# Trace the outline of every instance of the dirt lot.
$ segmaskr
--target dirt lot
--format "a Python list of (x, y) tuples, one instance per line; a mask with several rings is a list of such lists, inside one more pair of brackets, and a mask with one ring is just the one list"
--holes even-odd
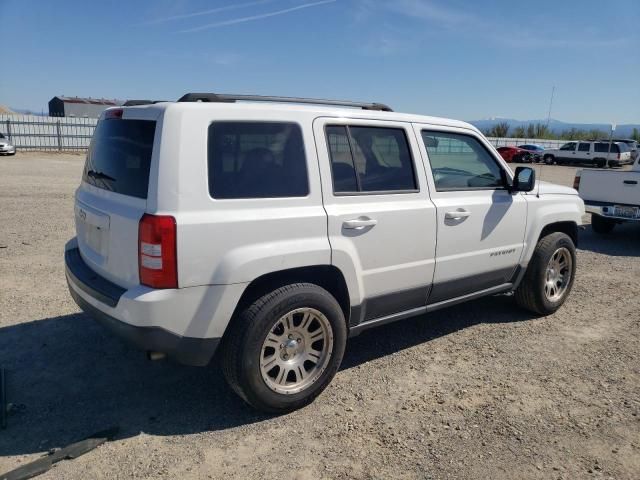
[[(493, 297), (366, 332), (350, 341), (342, 369), (327, 390), (312, 406), (282, 417), (263, 416), (244, 406), (227, 388), (218, 368), (187, 368), (166, 362), (152, 363), (81, 314), (66, 292), (62, 260), (64, 242), (73, 236), (72, 194), (80, 178), (83, 157), (74, 155), (22, 154), (0, 160), (0, 364), (9, 370), (9, 429), (0, 432), (0, 473), (18, 466), (55, 447), (60, 447), (106, 427), (120, 425), (119, 438), (78, 459), (61, 462), (42, 479), (127, 478), (381, 478), (639, 478), (640, 463), (640, 226), (622, 226), (609, 237), (597, 237), (588, 226), (580, 235), (577, 281), (568, 303), (552, 317), (536, 318), (515, 308), (510, 297)], [(571, 185), (573, 168), (544, 167), (543, 179)]]

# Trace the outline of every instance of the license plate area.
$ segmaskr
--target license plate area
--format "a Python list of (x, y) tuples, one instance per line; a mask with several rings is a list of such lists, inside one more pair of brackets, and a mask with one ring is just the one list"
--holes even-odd
[(640, 208), (631, 206), (622, 206), (616, 205), (613, 209), (612, 215), (617, 217), (635, 219), (640, 218)]
[(102, 264), (106, 262), (108, 249), (110, 218), (107, 214), (100, 212), (78, 201), (75, 206), (75, 212), (76, 230), (79, 243), (82, 253), (90, 257), (95, 263)]

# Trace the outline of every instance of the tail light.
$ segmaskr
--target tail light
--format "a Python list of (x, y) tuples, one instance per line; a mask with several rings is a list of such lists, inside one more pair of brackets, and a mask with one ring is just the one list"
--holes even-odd
[(141, 284), (154, 288), (178, 288), (177, 274), (176, 222), (173, 216), (160, 216), (145, 214), (141, 219), (139, 225), (139, 275)]
[(578, 171), (575, 176), (573, 186), (574, 189), (579, 191), (580, 182), (581, 178), (581, 173), (582, 172)]
[(621, 155), (619, 152), (617, 155), (617, 159), (620, 160)]

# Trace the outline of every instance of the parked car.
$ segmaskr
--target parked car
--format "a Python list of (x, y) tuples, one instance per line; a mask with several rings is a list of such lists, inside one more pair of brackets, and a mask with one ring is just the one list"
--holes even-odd
[(577, 172), (574, 185), (585, 202), (586, 211), (591, 213), (593, 231), (602, 234), (610, 233), (614, 228), (616, 224), (627, 222), (640, 222), (640, 158), (638, 158), (630, 171), (608, 171), (586, 170)]
[(525, 150), (531, 153), (533, 157), (533, 161), (538, 162), (542, 160), (545, 149), (541, 146), (533, 144), (527, 144), (523, 145), (519, 145), (518, 148)]
[(528, 151), (524, 149), (518, 147), (508, 146), (498, 147), (497, 150), (505, 161), (509, 162), (524, 163), (531, 163), (533, 160), (533, 155)]
[(601, 168), (607, 166), (619, 166), (631, 163), (631, 158), (629, 148), (625, 143), (615, 142), (610, 144), (606, 142), (582, 141), (576, 141), (572, 142), (568, 142), (558, 149), (546, 149), (543, 156), (543, 161), (547, 164), (590, 164)]
[(16, 147), (10, 143), (10, 142), (1, 132), (0, 135), (0, 154), (5, 155), (15, 155), (16, 151)]
[(541, 316), (554, 312), (566, 301), (575, 279), (577, 231), (585, 208), (575, 189), (535, 181), (535, 171), (525, 166), (512, 171), (478, 129), (461, 121), (397, 113), (382, 104), (190, 93), (177, 101), (105, 110), (97, 124), (75, 199), (76, 236), (65, 247), (66, 275), (71, 296), (84, 311), (155, 358), (167, 356), (189, 365), (207, 365), (218, 348), (226, 380), (240, 397), (258, 409), (277, 413), (302, 407), (321, 393), (339, 369), (348, 335), (487, 295), (513, 292), (517, 304)]

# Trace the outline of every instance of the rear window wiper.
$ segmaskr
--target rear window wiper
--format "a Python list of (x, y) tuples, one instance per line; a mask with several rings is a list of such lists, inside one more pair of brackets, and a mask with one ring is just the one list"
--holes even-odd
[(116, 179), (102, 172), (93, 170), (88, 170), (87, 173), (88, 176), (93, 178), (96, 179), (107, 180), (115, 182), (117, 180)]

